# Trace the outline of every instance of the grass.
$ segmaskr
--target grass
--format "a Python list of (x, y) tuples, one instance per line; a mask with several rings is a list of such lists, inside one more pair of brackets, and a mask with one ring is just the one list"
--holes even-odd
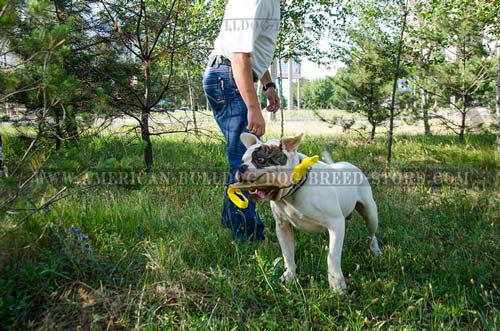
[[(62, 169), (72, 175), (90, 167), (96, 168), (87, 179), (99, 179), (103, 172), (113, 177), (119, 172), (135, 173), (141, 180), (125, 185), (70, 186), (72, 195), (20, 225), (15, 223), (15, 215), (7, 215), (3, 223), (4, 236), (0, 242), (0, 329), (13, 330), (41, 329), (126, 330), (284, 330), (495, 330), (500, 328), (499, 300), (500, 194), (498, 175), (500, 167), (494, 148), (494, 137), (486, 135), (470, 136), (463, 146), (452, 136), (396, 136), (394, 165), (389, 174), (404, 175), (413, 172), (422, 173), (421, 181), (405, 185), (376, 180), (373, 185), (381, 220), (378, 235), (384, 255), (378, 259), (368, 253), (365, 225), (358, 215), (348, 222), (342, 264), (348, 283), (348, 294), (340, 296), (329, 291), (326, 274), (327, 234), (312, 234), (296, 231), (297, 281), (285, 287), (279, 281), (283, 264), (268, 203), (261, 203), (258, 208), (267, 226), (267, 242), (258, 245), (233, 243), (228, 231), (219, 226), (223, 189), (223, 176), (209, 185), (210, 179), (198, 177), (181, 179), (186, 172), (225, 169), (224, 144), (218, 139), (198, 139), (182, 136), (170, 136), (155, 140), (156, 170), (151, 174), (142, 173), (141, 143), (128, 137), (106, 135), (81, 140), (78, 146), (63, 149), (47, 161), (46, 169)], [(333, 159), (351, 161), (375, 177), (385, 169), (385, 140), (380, 138), (371, 145), (351, 136), (325, 136), (307, 136), (300, 151), (314, 155), (325, 149), (331, 151)], [(24, 143), (9, 135), (4, 138), (4, 151), (7, 161), (17, 158)], [(79, 227), (93, 250), (87, 254), (74, 242), (72, 228)], [(453, 178), (471, 172), (467, 182), (434, 181), (435, 173), (448, 174)], [(39, 183), (33, 187), (33, 200), (36, 191), (45, 184)]]

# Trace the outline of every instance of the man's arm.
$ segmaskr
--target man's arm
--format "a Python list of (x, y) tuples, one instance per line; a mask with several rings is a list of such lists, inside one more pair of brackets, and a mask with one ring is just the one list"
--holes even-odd
[(251, 132), (258, 136), (264, 135), (265, 131), (265, 122), (261, 112), (260, 105), (253, 82), (252, 72), (250, 58), (250, 53), (233, 53), (231, 60), (231, 64), (233, 71), (233, 75), (238, 89), (248, 110), (248, 124), (247, 129)]
[[(267, 111), (272, 112), (274, 113), (280, 109), (280, 100), (276, 90), (273, 88), (268, 88), (266, 92), (268, 103), (267, 107)], [(272, 82), (272, 79), (270, 74), (269, 71), (266, 71), (261, 79), (261, 82), (264, 87), (267, 84)]]
[(263, 84), (264, 86), (269, 83), (272, 82), (272, 79), (270, 74), (268, 70), (266, 70), (266, 71), (261, 79), (262, 86)]

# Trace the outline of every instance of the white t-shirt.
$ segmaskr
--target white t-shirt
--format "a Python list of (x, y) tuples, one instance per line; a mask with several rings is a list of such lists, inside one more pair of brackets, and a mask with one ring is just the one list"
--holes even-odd
[(229, 0), (227, 4), (220, 32), (214, 43), (214, 49), (210, 56), (222, 55), (231, 60), (233, 53), (250, 53), (250, 58), (252, 69), (260, 80), (273, 60), (279, 30), (280, 12), (280, 0)]

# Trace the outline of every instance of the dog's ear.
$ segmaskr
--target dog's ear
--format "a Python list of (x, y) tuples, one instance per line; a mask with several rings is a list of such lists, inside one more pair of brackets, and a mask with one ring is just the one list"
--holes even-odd
[(300, 134), (300, 135), (293, 137), (282, 138), (281, 143), (284, 149), (289, 152), (296, 152), (301, 142), (303, 135), (304, 134)]
[(240, 135), (240, 139), (244, 145), (247, 149), (253, 145), (261, 142), (258, 138), (258, 137), (250, 133), (245, 132)]

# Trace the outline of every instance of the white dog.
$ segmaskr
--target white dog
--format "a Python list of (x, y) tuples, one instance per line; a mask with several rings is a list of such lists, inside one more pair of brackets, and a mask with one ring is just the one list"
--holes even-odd
[[(343, 293), (347, 287), (341, 268), (341, 258), (345, 229), (345, 220), (350, 218), (355, 208), (363, 217), (368, 229), (370, 250), (377, 255), (382, 255), (375, 235), (378, 225), (377, 207), (372, 195), (372, 191), (367, 179), (358, 168), (347, 162), (328, 164), (319, 161), (311, 167), (308, 174), (299, 182), (287, 188), (259, 188), (250, 193), (254, 200), (271, 199), (271, 207), (276, 223), (276, 231), (283, 255), (286, 270), (281, 278), (284, 282), (289, 282), (294, 279), (296, 270), (294, 255), (294, 246), (293, 227), (309, 232), (319, 232), (327, 228), (330, 237), (328, 259), (328, 279), (331, 289)], [(273, 140), (263, 143), (255, 136), (248, 133), (241, 134), (241, 140), (247, 148), (242, 164), (236, 177), (239, 182), (246, 182), (250, 183), (268, 172), (285, 172), (296, 167), (306, 156), (297, 152), (302, 136), (277, 140)]]

